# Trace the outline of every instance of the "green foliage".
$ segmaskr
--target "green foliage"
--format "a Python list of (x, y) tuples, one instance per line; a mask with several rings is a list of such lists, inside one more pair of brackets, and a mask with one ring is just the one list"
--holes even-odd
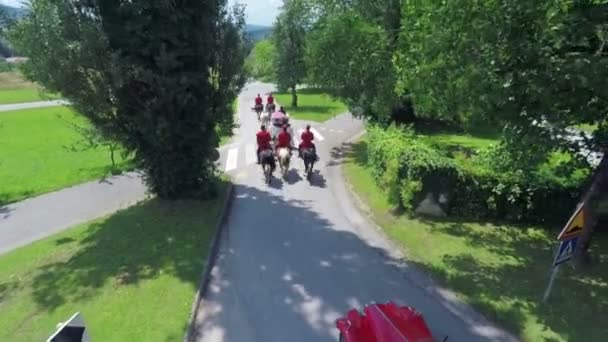
[(316, 84), (328, 89), (335, 95), (344, 100), (351, 109), (357, 114), (362, 114), (383, 121), (390, 115), (394, 101), (394, 73), (387, 39), (382, 28), (367, 22), (354, 11), (351, 10), (328, 17), (317, 23), (316, 29), (312, 31), (308, 40), (307, 61), (311, 80)]
[[(579, 124), (596, 124), (606, 121), (605, 109), (608, 103), (608, 92), (602, 82), (607, 77), (608, 53), (606, 46), (606, 24), (608, 17), (605, 4), (592, 1), (542, 1), (514, 2), (505, 0), (478, 2), (457, 0), (451, 1), (402, 2), (403, 20), (395, 62), (398, 72), (398, 93), (412, 97), (419, 115), (462, 123), (486, 121), (509, 127), (505, 138), (513, 150), (518, 149), (530, 159), (527, 163), (537, 167), (555, 149), (566, 148), (576, 152), (579, 148), (564, 139), (556, 139), (551, 130), (563, 133), (564, 128)], [(546, 125), (533, 124), (546, 120)]]
[(14, 67), (9, 63), (0, 59), (0, 73), (9, 72), (13, 71)]
[[(608, 302), (599, 299), (608, 296), (608, 234), (596, 234), (591, 247), (597, 254), (593, 267), (583, 273), (570, 267), (561, 267), (549, 305), (538, 305), (539, 298), (547, 284), (547, 264), (551, 259), (553, 246), (557, 246), (555, 231), (538, 227), (508, 224), (495, 224), (488, 222), (475, 222), (459, 219), (444, 218), (435, 220), (431, 218), (418, 219), (407, 215), (392, 215), (383, 189), (376, 185), (366, 164), (366, 139), (354, 144), (344, 163), (345, 177), (379, 228), (395, 241), (395, 248), (401, 248), (411, 262), (430, 274), (442, 284), (459, 293), (460, 297), (489, 318), (509, 330), (522, 341), (600, 341), (608, 332), (607, 326), (595, 324), (608, 318)], [(586, 311), (593, 313), (594, 321), (580, 311), (583, 302)], [(564, 323), (564, 312), (578, 313), (570, 316), (568, 323)]]
[[(0, 287), (2, 295), (2, 309), (0, 313), (0, 341), (45, 341), (58, 322), (64, 321), (78, 310), (84, 315), (91, 339), (97, 341), (172, 341), (183, 340), (186, 325), (199, 284), (201, 271), (207, 261), (208, 250), (225, 196), (225, 182), (223, 182), (219, 199), (210, 201), (166, 201), (155, 199), (143, 202), (107, 217), (83, 224), (0, 256)], [(35, 312), (36, 319), (30, 319)]]
[(387, 193), (387, 198), (392, 205), (413, 211), (429, 192), (437, 197), (441, 194), (447, 195), (449, 202), (445, 209), (452, 215), (462, 217), (480, 219), (504, 219), (516, 221), (541, 222), (560, 220), (567, 216), (580, 195), (580, 186), (586, 175), (571, 179), (561, 179), (552, 173), (528, 169), (513, 169), (515, 164), (502, 144), (474, 158), (472, 164), (464, 165), (449, 157), (445, 152), (433, 147), (413, 133), (411, 129), (391, 125), (387, 129), (377, 126), (370, 127), (368, 131), (368, 161), (372, 174), (376, 181)]
[(284, 0), (282, 10), (275, 23), (273, 31), (273, 42), (276, 47), (276, 56), (274, 60), (276, 67), (276, 76), (277, 86), (280, 92), (284, 92), (291, 88), (292, 96), (292, 100), (291, 104), (294, 108), (298, 106), (296, 90), (296, 86), (302, 83), (307, 74), (305, 60), (305, 45), (306, 23), (308, 8), (305, 0)]
[(31, 14), (18, 23), (12, 34), (12, 42), (31, 59), (24, 66), (25, 75), (53, 91), (62, 93), (78, 111), (89, 119), (105, 138), (119, 141), (127, 150), (134, 153), (136, 164), (146, 172), (146, 180), (151, 190), (163, 198), (214, 196), (214, 161), (217, 156), (218, 137), (215, 131), (216, 124), (232, 119), (231, 103), (245, 80), (241, 74), (245, 50), (241, 48), (242, 10), (229, 15), (224, 1), (209, 3), (193, 0), (175, 4), (140, 0), (128, 2), (106, 1), (86, 1), (58, 2), (50, 0), (33, 0)]
[(272, 82), (276, 80), (275, 69), (275, 65), (276, 51), (275, 47), (270, 39), (265, 39), (256, 43), (253, 49), (247, 58), (246, 63), (246, 68), (252, 77), (264, 82)]
[(241, 89), (243, 88), (247, 78), (245, 71), (245, 62), (247, 51), (245, 44), (246, 35), (245, 28), (245, 17), (243, 5), (236, 5), (233, 9), (223, 6), (218, 7), (218, 29), (215, 33), (215, 41), (214, 60), (211, 74), (213, 82), (212, 112), (220, 129), (224, 132), (231, 132), (235, 125), (234, 117), (235, 109), (235, 102)]

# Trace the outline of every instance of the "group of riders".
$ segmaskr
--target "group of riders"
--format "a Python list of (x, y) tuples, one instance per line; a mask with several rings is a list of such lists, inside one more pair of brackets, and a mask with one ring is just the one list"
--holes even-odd
[[(293, 132), (289, 120), (289, 116), (286, 112), (283, 106), (280, 106), (278, 111), (274, 111), (276, 106), (271, 92), (267, 98), (266, 112), (273, 114), (270, 117), (270, 133), (265, 123), (261, 125), (261, 130), (256, 134), (257, 142), (257, 163), (261, 164), (262, 155), (272, 156), (271, 165), (274, 171), (275, 165), (274, 161), (281, 148), (289, 149), (290, 155), (295, 147), (293, 144)], [(314, 135), (311, 131), (311, 126), (307, 125), (305, 131), (300, 135), (301, 142), (298, 147), (298, 152), (299, 158), (303, 158), (303, 151), (312, 152), (315, 161), (319, 159), (316, 153), (316, 145), (313, 143)], [(259, 93), (255, 100), (255, 110), (259, 113), (264, 110), (263, 100)], [(275, 146), (272, 146), (273, 142)]]

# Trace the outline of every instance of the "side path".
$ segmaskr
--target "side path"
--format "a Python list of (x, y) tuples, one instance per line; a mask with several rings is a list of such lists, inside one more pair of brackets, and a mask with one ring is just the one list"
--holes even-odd
[[(81, 184), (0, 207), (0, 255), (35, 241), (52, 235), (70, 227), (107, 215), (132, 205), (146, 198), (147, 190), (139, 173), (131, 172), (125, 174)], [(255, 154), (253, 146), (254, 135), (258, 124), (248, 107), (249, 103), (253, 102), (253, 96), (250, 89), (261, 85), (257, 83), (248, 84), (239, 96), (239, 105), (237, 119), (240, 123), (240, 130), (236, 130), (236, 134), (231, 143), (220, 147), (220, 157), (217, 162), (219, 171), (234, 172), (255, 163)], [(66, 104), (63, 100), (4, 105), (0, 105), (0, 112), (4, 111), (55, 106)], [(343, 119), (339, 117), (350, 118), (350, 115), (343, 115), (325, 123), (322, 132), (331, 140), (334, 131), (338, 132), (345, 123), (350, 123), (350, 119)], [(244, 151), (238, 152), (244, 146)]]
[[(130, 172), (124, 174), (77, 185), (0, 207), (0, 255), (40, 239), (50, 236), (75, 225), (99, 218), (135, 204), (147, 197), (147, 190), (139, 172)], [(46, 101), (5, 105), (0, 105), (0, 112), (32, 108), (52, 107), (67, 104), (64, 100)], [(227, 145), (219, 148), (220, 156), (218, 163), (226, 160)], [(238, 110), (238, 116), (247, 115)], [(243, 94), (238, 97), (240, 103)]]
[(70, 104), (64, 100), (53, 100), (51, 101), (43, 101), (23, 103), (8, 104), (4, 104), (0, 105), (0, 112), (28, 109), (38, 108), (51, 107), (60, 106)]

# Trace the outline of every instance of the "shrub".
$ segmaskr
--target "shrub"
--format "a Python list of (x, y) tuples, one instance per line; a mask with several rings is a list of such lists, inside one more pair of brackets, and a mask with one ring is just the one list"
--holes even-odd
[(478, 219), (505, 219), (515, 221), (538, 222), (547, 222), (564, 219), (570, 214), (580, 194), (579, 183), (571, 182), (561, 182), (555, 177), (550, 177), (547, 172), (533, 172), (521, 170), (508, 170), (509, 157), (500, 146), (477, 157), (466, 167), (447, 156), (444, 152), (425, 143), (422, 139), (418, 139), (410, 127), (398, 127), (393, 125), (386, 128), (373, 126), (368, 129), (368, 159), (376, 182), (386, 191), (391, 204), (412, 212), (428, 193), (447, 195), (449, 201), (445, 208), (450, 215)]

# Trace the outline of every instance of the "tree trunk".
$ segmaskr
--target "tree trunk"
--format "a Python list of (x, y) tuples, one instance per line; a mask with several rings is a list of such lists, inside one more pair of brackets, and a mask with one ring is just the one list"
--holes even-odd
[(292, 96), (292, 101), (291, 105), (293, 108), (297, 108), (298, 106), (298, 99), (296, 91), (296, 85), (292, 85), (291, 87), (292, 91), (291, 90)]
[(114, 143), (110, 143), (109, 146), (110, 151), (111, 167), (111, 174), (115, 174), (116, 170), (115, 155), (115, 145)]

